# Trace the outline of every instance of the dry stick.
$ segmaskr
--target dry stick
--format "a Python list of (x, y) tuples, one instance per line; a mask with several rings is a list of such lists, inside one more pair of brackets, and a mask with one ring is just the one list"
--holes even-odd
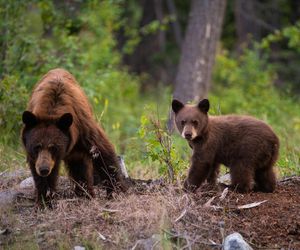
[(75, 184), (76, 185), (87, 195), (89, 199), (92, 199), (92, 196), (89, 194), (85, 188), (72, 178), (71, 179)]

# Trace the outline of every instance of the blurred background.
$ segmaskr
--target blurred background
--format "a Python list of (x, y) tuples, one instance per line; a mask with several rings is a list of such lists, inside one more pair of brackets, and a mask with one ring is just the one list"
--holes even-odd
[(61, 67), (66, 69), (74, 75), (88, 96), (93, 106), (96, 118), (102, 125), (118, 151), (124, 158), (132, 176), (142, 178), (165, 176), (172, 179), (180, 178), (186, 173), (191, 152), (185, 141), (174, 132), (170, 120), (170, 106), (173, 96), (184, 102), (194, 102), (206, 97), (210, 98), (211, 106), (210, 114), (215, 115), (232, 113), (253, 115), (269, 123), (280, 137), (281, 143), (280, 159), (277, 164), (279, 176), (300, 174), (299, 162), (300, 154), (300, 69), (300, 1), (294, 0), (161, 0), (113, 0), (99, 1), (69, 0), (65, 1), (51, 0), (0, 0), (0, 172), (26, 167), (25, 156), (20, 143), (21, 116), (26, 107), (33, 86), (50, 69)]

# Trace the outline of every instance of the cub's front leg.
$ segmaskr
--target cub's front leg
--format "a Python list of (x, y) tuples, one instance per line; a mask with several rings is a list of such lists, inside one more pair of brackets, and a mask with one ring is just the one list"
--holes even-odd
[(188, 175), (184, 183), (184, 190), (194, 192), (207, 178), (209, 173), (210, 167), (210, 161), (207, 160), (209, 159), (202, 159), (196, 154), (192, 155), (191, 164), (188, 174)]

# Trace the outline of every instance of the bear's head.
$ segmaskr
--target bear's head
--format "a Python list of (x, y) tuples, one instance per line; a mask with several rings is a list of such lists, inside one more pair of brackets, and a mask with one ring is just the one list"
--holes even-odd
[(62, 160), (66, 154), (71, 140), (70, 133), (70, 127), (73, 122), (73, 118), (72, 114), (68, 113), (63, 114), (61, 117), (54, 119), (40, 119), (30, 111), (24, 111), (22, 118), (24, 125), (22, 135), (22, 139), (25, 149), (27, 153), (28, 160), (34, 164), (36, 173), (40, 176), (44, 177), (49, 176), (55, 165), (59, 164), (60, 160)]
[(176, 126), (180, 133), (182, 137), (190, 141), (195, 139), (195, 138), (203, 136), (207, 129), (208, 121), (208, 117), (207, 113), (209, 109), (209, 101), (206, 99), (201, 100), (197, 105), (191, 105), (187, 104), (185, 105), (179, 101), (174, 99), (172, 102), (172, 108), (175, 114), (175, 122)]

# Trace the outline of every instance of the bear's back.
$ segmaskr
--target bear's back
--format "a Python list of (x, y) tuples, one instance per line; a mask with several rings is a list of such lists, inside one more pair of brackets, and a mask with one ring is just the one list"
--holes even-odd
[(218, 158), (222, 159), (222, 163), (226, 165), (229, 162), (235, 161), (237, 159), (247, 158), (256, 161), (258, 159), (264, 159), (272, 156), (271, 155), (265, 156), (269, 152), (278, 152), (279, 144), (279, 139), (269, 125), (262, 121), (250, 116), (228, 115), (223, 116), (218, 116), (210, 117), (210, 125), (211, 129), (210, 134), (210, 138), (213, 141), (217, 141), (218, 149), (216, 154)]
[(86, 96), (81, 88), (72, 75), (67, 71), (63, 69), (53, 69), (46, 74), (37, 84), (34, 89), (28, 106), (28, 110), (32, 112), (41, 119), (54, 119), (60, 116), (65, 113), (71, 113), (75, 119), (81, 117), (92, 116), (92, 110), (90, 106)]
[(240, 139), (245, 136), (248, 137), (256, 136), (263, 137), (272, 137), (276, 138), (275, 134), (270, 126), (261, 120), (254, 118), (256, 117), (241, 115), (224, 115), (222, 116), (210, 116), (210, 124), (214, 126), (223, 130), (225, 135), (232, 137), (236, 137)]

